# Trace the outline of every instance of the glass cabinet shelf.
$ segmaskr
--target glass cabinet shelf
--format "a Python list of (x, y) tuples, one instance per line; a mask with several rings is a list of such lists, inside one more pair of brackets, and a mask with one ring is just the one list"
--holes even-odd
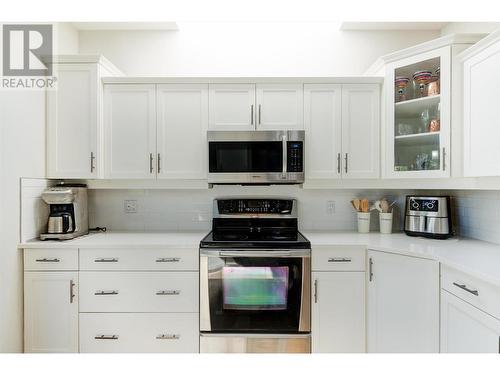
[(398, 117), (411, 117), (418, 116), (426, 109), (430, 107), (434, 107), (439, 105), (440, 101), (440, 95), (438, 94), (436, 95), (430, 96), (408, 100), (396, 103), (395, 104), (395, 109)]

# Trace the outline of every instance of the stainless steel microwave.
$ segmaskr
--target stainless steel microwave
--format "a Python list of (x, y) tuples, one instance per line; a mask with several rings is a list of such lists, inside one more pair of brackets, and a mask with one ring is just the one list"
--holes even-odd
[(304, 183), (304, 149), (305, 131), (208, 131), (207, 135), (208, 141), (209, 165), (208, 184), (299, 184)]

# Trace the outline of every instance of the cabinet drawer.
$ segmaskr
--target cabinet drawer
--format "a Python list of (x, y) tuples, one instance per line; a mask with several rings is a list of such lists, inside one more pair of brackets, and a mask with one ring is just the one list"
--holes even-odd
[(96, 314), (82, 313), (79, 318), (80, 334), (80, 353), (126, 352), (141, 352), (194, 353), (199, 351), (199, 340), (198, 313), (136, 313), (128, 314), (104, 313)]
[(198, 272), (80, 272), (80, 300), (80, 312), (198, 312)]
[(78, 270), (78, 249), (24, 249), (24, 271), (63, 270)]
[(365, 271), (366, 267), (365, 261), (366, 255), (366, 248), (359, 246), (313, 246), (312, 251), (312, 271)]
[(80, 252), (80, 269), (93, 271), (104, 270), (141, 270), (162, 271), (166, 270), (179, 271), (197, 271), (199, 261), (198, 248), (185, 248), (183, 249), (148, 249), (144, 250), (136, 249), (82, 249)]
[(493, 316), (500, 319), (500, 288), (462, 272), (442, 265), (441, 272), (441, 288), (446, 290), (465, 301)]

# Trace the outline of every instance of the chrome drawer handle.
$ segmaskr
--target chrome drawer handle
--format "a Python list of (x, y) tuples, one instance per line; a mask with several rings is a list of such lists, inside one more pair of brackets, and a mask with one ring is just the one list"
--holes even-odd
[(166, 263), (179, 262), (180, 260), (181, 259), (176, 257), (173, 257), (169, 258), (160, 258), (156, 259), (156, 262), (161, 263)]
[(161, 334), (156, 336), (156, 339), (169, 340), (176, 340), (180, 339), (180, 334)]
[(474, 290), (467, 288), (468, 287), (464, 284), (459, 284), (455, 282), (454, 281), (453, 285), (474, 295), (477, 296), (479, 295), (478, 290)]
[(94, 262), (101, 263), (114, 263), (118, 262), (118, 258), (98, 258), (94, 260)]
[(353, 260), (350, 258), (345, 258), (341, 257), (343, 258), (330, 258), (329, 257), (328, 262), (341, 263), (350, 262)]
[(106, 291), (102, 290), (101, 291), (97, 291), (93, 294), (98, 295), (117, 295), (120, 293), (116, 290)]
[(178, 295), (180, 294), (180, 290), (163, 290), (156, 292), (156, 295)]
[(35, 260), (37, 261), (35, 262), (60, 262), (60, 259), (58, 258), (39, 258)]
[(97, 340), (117, 340), (119, 336), (117, 335), (99, 335), (94, 337)]

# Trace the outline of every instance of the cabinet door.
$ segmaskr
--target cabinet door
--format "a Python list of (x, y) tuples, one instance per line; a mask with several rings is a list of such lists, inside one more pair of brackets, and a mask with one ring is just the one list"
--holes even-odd
[(56, 353), (67, 352), (78, 352), (78, 272), (25, 272), (24, 277), (24, 338), (25, 352), (52, 352)]
[(312, 320), (312, 351), (318, 353), (365, 352), (365, 272), (313, 272), (313, 283)]
[(54, 68), (57, 72), (57, 90), (47, 90), (47, 177), (52, 178), (94, 178), (98, 177), (97, 161), (101, 156), (98, 152), (98, 127), (99, 123), (98, 102), (98, 91), (100, 87), (97, 64), (54, 64)]
[(343, 164), (343, 176), (346, 178), (378, 178), (380, 167), (380, 86), (376, 84), (346, 84), (342, 86), (342, 142)]
[(258, 84), (256, 92), (257, 114), (257, 130), (300, 130), (304, 128), (303, 121), (303, 84)]
[(105, 137), (105, 178), (129, 178), (154, 179), (156, 175), (156, 119), (155, 96), (155, 85), (140, 84), (134, 85), (106, 85), (104, 91)]
[(385, 148), (386, 152), (384, 174), (386, 178), (417, 178), (450, 177), (450, 169), (451, 67), (451, 47), (447, 46), (396, 61), (387, 66), (386, 83)]
[(340, 178), (341, 172), (341, 85), (337, 84), (306, 84), (304, 87), (304, 120), (306, 135), (306, 179), (333, 179)]
[(255, 130), (255, 84), (211, 84), (209, 87), (209, 128), (212, 130)]
[(412, 353), (437, 353), (439, 349), (439, 265), (437, 261), (406, 256), (373, 251), (369, 251), (368, 312), (368, 352), (389, 353), (401, 352)]
[(498, 140), (500, 136), (500, 105), (494, 103), (491, 99), (497, 97), (500, 84), (500, 40), (464, 62), (464, 150), (464, 174), (469, 177), (482, 176), (500, 176), (500, 154), (498, 150)]
[(208, 86), (203, 84), (167, 84), (158, 86), (157, 91), (157, 174), (158, 178), (190, 179), (201, 179), (206, 178), (207, 162), (207, 144), (206, 135), (208, 119)]
[(500, 320), (493, 317), (446, 291), (442, 289), (441, 294), (441, 352), (446, 353), (500, 353)]

